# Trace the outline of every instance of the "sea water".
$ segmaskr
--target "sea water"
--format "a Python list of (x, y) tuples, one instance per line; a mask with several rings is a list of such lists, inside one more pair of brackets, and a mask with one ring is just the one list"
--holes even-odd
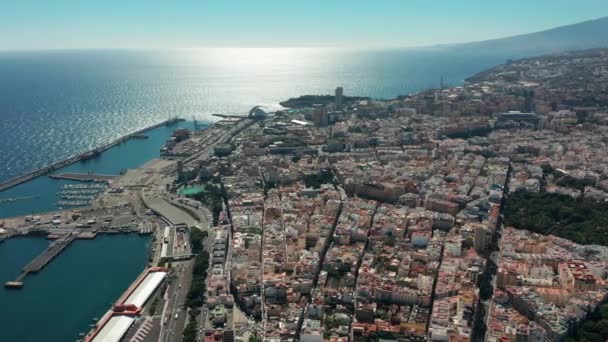
[(65, 158), (100, 146), (126, 134), (174, 116), (213, 120), (212, 113), (243, 114), (256, 105), (276, 106), (280, 101), (305, 94), (330, 94), (338, 86), (344, 87), (344, 95), (369, 96), (373, 98), (390, 98), (440, 85), (441, 80), (450, 85), (460, 85), (465, 78), (494, 65), (504, 63), (509, 56), (498, 56), (487, 51), (470, 51), (455, 53), (442, 49), (406, 50), (366, 50), (297, 48), (289, 49), (193, 49), (158, 51), (102, 51), (0, 52), (0, 182)]
[[(132, 234), (126, 235), (101, 235), (92, 240), (78, 240), (74, 242), (37, 274), (26, 276), (22, 289), (10, 289), (0, 288), (0, 341), (75, 341), (81, 332), (88, 332), (94, 318), (100, 318), (145, 268), (151, 237)], [(43, 238), (26, 237), (10, 239), (0, 243), (0, 282), (12, 281), (20, 272), (22, 267), (48, 246), (49, 242)]]

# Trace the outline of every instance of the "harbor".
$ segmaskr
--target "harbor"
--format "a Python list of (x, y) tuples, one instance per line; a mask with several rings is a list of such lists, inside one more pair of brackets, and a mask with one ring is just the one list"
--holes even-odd
[[(21, 241), (39, 240), (52, 242), (25, 258), (12, 259), (12, 255), (4, 258), (5, 263), (12, 263), (10, 273), (2, 271), (4, 285), (0, 297), (13, 305), (22, 306), (32, 298), (32, 292), (48, 293), (40, 280), (61, 267), (64, 273), (61, 279), (69, 285), (56, 285), (62, 289), (71, 287), (72, 278), (81, 278), (82, 273), (97, 272), (97, 265), (82, 271), (81, 265), (106, 263), (110, 253), (117, 273), (123, 271), (122, 258), (127, 257), (133, 258), (133, 252), (113, 245), (85, 259), (74, 258), (75, 250), (82, 252), (82, 246), (104, 241), (110, 236), (122, 235), (113, 241), (134, 240), (126, 236), (154, 235), (153, 239), (145, 238), (147, 252), (138, 251), (137, 261), (143, 256), (149, 268), (148, 275), (140, 278), (120, 297), (116, 286), (106, 295), (98, 294), (99, 298), (105, 300), (105, 306), (99, 300), (94, 307), (86, 298), (76, 305), (85, 307), (74, 310), (81, 313), (57, 340), (75, 339), (92, 341), (103, 340), (108, 336), (125, 336), (129, 339), (135, 336), (149, 340), (173, 340), (172, 331), (182, 331), (186, 323), (185, 303), (195, 257), (189, 245), (189, 233), (191, 229), (207, 230), (212, 219), (209, 211), (184, 197), (165, 193), (177, 175), (182, 177), (189, 166), (214, 155), (216, 146), (229, 142), (234, 135), (253, 124), (254, 120), (247, 119), (237, 122), (224, 122), (204, 131), (196, 130), (186, 139), (175, 141), (175, 137), (186, 130), (176, 125), (159, 128), (146, 133), (147, 138), (136, 138), (80, 163), (76, 163), (8, 189), (2, 195), (11, 201), (0, 204), (0, 238), (4, 239), (0, 252)], [(158, 157), (164, 143), (183, 157)], [(165, 277), (155, 266), (170, 267), (172, 283), (162, 285)], [(51, 210), (32, 209), (28, 203), (43, 202), (54, 204)], [(124, 281), (119, 283), (111, 272), (100, 283), (122, 284), (121, 292), (126, 288)], [(18, 339), (24, 332), (11, 330), (0, 334), (10, 340)], [(28, 210), (11, 216), (10, 205), (20, 205)], [(107, 301), (121, 298), (104, 316), (102, 309), (107, 310)], [(89, 282), (79, 279), (78, 284), (84, 289), (89, 290)], [(161, 297), (153, 298), (157, 292), (165, 294)], [(162, 322), (167, 322), (168, 329), (163, 329)], [(26, 321), (28, 317), (22, 316), (19, 320)], [(136, 277), (131, 273), (130, 282)]]
[[(113, 177), (98, 177), (98, 175), (111, 176), (118, 176), (130, 169), (138, 168), (147, 162), (159, 156), (159, 150), (175, 130), (184, 127), (190, 127), (191, 123), (183, 121), (175, 121), (146, 131), (147, 140), (137, 138), (129, 139), (101, 153), (95, 158), (85, 160), (68, 165), (49, 174), (34, 178), (0, 192), (0, 219), (20, 215), (33, 215), (38, 213), (77, 207), (62, 201), (92, 202), (90, 198), (82, 199), (69, 199), (62, 196), (94, 195), (97, 199), (97, 193), (67, 193), (63, 191), (86, 190), (72, 187), (89, 186), (103, 184), (107, 188), (108, 179)], [(68, 176), (64, 178), (60, 177), (50, 178), (57, 175)], [(94, 180), (103, 180), (101, 184)], [(88, 177), (96, 179), (88, 181)], [(79, 207), (87, 204), (79, 203)]]

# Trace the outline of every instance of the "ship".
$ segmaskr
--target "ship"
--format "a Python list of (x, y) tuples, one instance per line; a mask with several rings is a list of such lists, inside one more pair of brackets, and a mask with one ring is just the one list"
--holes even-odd
[(85, 161), (91, 159), (93, 159), (100, 155), (100, 153), (98, 150), (95, 150), (91, 151), (82, 155), (81, 154), (80, 161)]

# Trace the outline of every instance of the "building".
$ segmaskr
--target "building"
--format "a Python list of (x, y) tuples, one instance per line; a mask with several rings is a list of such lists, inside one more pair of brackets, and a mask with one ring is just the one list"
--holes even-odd
[(490, 231), (483, 226), (479, 225), (480, 226), (475, 227), (474, 236), (474, 248), (479, 252), (483, 252), (487, 250), (488, 246), (491, 241), (492, 236), (491, 235), (491, 231)]
[(321, 126), (321, 127), (329, 125), (328, 112), (327, 108), (321, 105), (315, 105), (313, 108), (313, 122), (314, 122), (316, 126)]
[(335, 108), (336, 110), (340, 110), (342, 108), (343, 104), (343, 88), (341, 87), (337, 87), (335, 90)]
[(519, 111), (509, 111), (509, 112), (497, 114), (496, 117), (495, 128), (503, 128), (529, 126), (535, 129), (543, 129), (543, 118), (535, 113), (523, 113)]

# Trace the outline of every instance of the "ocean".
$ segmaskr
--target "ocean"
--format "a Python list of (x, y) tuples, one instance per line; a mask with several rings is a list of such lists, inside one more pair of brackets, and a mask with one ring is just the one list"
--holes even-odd
[(104, 144), (125, 134), (174, 116), (213, 121), (212, 113), (245, 113), (255, 105), (275, 106), (282, 100), (305, 94), (329, 94), (338, 86), (342, 86), (346, 95), (369, 96), (375, 98), (390, 98), (439, 86), (442, 77), (447, 84), (458, 85), (468, 76), (506, 60), (506, 56), (498, 56), (482, 51), (451, 53), (446, 49), (402, 50), (358, 50), (301, 48), (281, 49), (237, 49), (238, 48), (155, 51), (102, 51), (1, 52), (0, 60), (0, 182), (50, 163)]

